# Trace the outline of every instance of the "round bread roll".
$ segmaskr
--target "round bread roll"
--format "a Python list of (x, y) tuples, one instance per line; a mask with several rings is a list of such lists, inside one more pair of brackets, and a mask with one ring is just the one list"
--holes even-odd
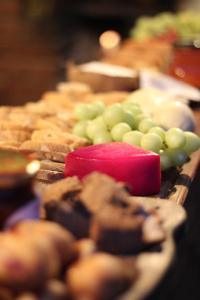
[(46, 252), (51, 251), (48, 249), (54, 249), (58, 255), (61, 263), (65, 264), (73, 258), (74, 252), (74, 239), (70, 232), (63, 228), (58, 224), (46, 221), (35, 221), (31, 220), (29, 221), (25, 221), (18, 224), (14, 229), (15, 233), (19, 235), (28, 237), (33, 240), (33, 238), (35, 243), (43, 242), (43, 246), (46, 248)]
[(47, 278), (47, 268), (45, 262), (45, 255), (41, 252), (37, 252), (28, 239), (15, 235), (8, 233), (0, 234), (0, 245), (1, 243), (0, 252), (0, 285), (11, 288), (18, 291), (28, 289), (34, 289), (40, 287), (44, 283)]
[(71, 266), (68, 271), (66, 279), (68, 286), (69, 292), (75, 299), (105, 300), (116, 299), (115, 297), (119, 294), (126, 290), (137, 276), (137, 272), (134, 261), (130, 262), (127, 264), (121, 259), (108, 254), (103, 253), (100, 253), (89, 256), (87, 256)]

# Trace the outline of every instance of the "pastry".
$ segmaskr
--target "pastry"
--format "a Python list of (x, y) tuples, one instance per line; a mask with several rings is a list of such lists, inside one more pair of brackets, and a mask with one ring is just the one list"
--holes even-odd
[(108, 176), (100, 173), (91, 173), (81, 182), (75, 177), (64, 179), (45, 188), (42, 197), (45, 211), (47, 219), (58, 223), (70, 231), (77, 239), (89, 237), (94, 240), (99, 250), (117, 254), (134, 254), (152, 245), (163, 241), (165, 237), (165, 233), (162, 228), (159, 219), (154, 212), (144, 210), (142, 206), (130, 199), (130, 195), (125, 189), (123, 184), (115, 182), (115, 180)]
[(62, 163), (56, 162), (49, 160), (43, 160), (40, 162), (41, 168), (41, 169), (45, 170), (56, 171), (60, 172), (64, 172), (64, 164)]
[(64, 173), (59, 171), (55, 171), (51, 170), (53, 171), (46, 169), (48, 170), (41, 168), (40, 169), (37, 174), (36, 177), (38, 179), (44, 181), (50, 182), (54, 182), (56, 181), (64, 178)]
[(128, 264), (121, 259), (107, 254), (102, 253), (98, 253), (84, 258), (71, 266), (67, 272), (66, 276), (66, 280), (69, 291), (75, 299), (105, 300), (115, 299), (131, 285), (137, 277), (137, 271), (134, 260), (131, 260)]

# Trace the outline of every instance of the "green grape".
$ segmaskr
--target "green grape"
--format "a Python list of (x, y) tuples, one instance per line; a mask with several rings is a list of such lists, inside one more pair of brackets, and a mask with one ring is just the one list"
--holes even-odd
[(122, 141), (122, 138), (124, 134), (130, 131), (131, 131), (131, 127), (128, 124), (124, 123), (120, 122), (122, 123), (119, 123), (112, 128), (111, 133), (112, 139), (115, 141)]
[(143, 133), (139, 132), (141, 131), (134, 130), (134, 131), (127, 132), (127, 133), (123, 135), (123, 137), (122, 141), (132, 145), (135, 145), (140, 147), (142, 136), (143, 138)]
[(184, 132), (181, 129), (177, 128), (170, 128), (165, 134), (165, 141), (168, 147), (172, 149), (178, 148), (182, 148), (185, 145), (186, 139)]
[(123, 122), (124, 118), (124, 112), (121, 106), (121, 105), (116, 104), (109, 107), (104, 111), (103, 116), (105, 123), (109, 128), (111, 128), (117, 124), (121, 122)]
[(132, 116), (136, 116), (142, 113), (143, 113), (140, 107), (135, 105), (132, 103), (130, 103), (129, 106), (125, 107), (127, 108), (124, 107), (124, 109), (129, 111), (134, 115)]
[(104, 119), (102, 115), (99, 116), (93, 120), (94, 122), (98, 123), (103, 126), (106, 126)]
[(145, 133), (141, 140), (141, 147), (147, 150), (148, 150), (158, 153), (161, 148), (162, 144), (162, 140), (161, 140), (160, 136), (154, 133), (147, 133), (146, 135)]
[(144, 119), (149, 118), (149, 115), (148, 115), (144, 113), (141, 113), (135, 116), (136, 125), (136, 128), (138, 128), (140, 122)]
[(133, 100), (131, 95), (128, 97), (127, 98), (123, 103), (122, 101), (122, 105), (127, 104), (132, 104), (137, 107), (141, 107), (140, 106), (137, 102), (135, 102), (134, 98)]
[(151, 118), (146, 118), (142, 120), (141, 121), (138, 126), (138, 128), (141, 132), (146, 133), (153, 127), (155, 127), (155, 124)]
[(143, 112), (142, 111), (137, 103), (135, 103), (130, 101), (126, 101), (122, 103), (122, 105), (123, 109), (128, 110), (133, 110), (133, 112), (135, 111), (137, 115), (137, 111), (139, 113)]
[(127, 110), (125, 110), (124, 113), (124, 122), (128, 124), (132, 129), (135, 129), (136, 127), (136, 123), (135, 118), (131, 112)]
[(156, 127), (149, 128), (151, 129), (147, 132), (150, 133), (154, 133), (160, 136), (163, 142), (165, 138), (165, 130), (160, 127), (156, 126)]
[(171, 158), (171, 157), (167, 151), (162, 150), (161, 149), (159, 153), (160, 155), (160, 160), (161, 170), (164, 171), (172, 167), (173, 165)]
[(81, 121), (79, 122), (74, 126), (73, 131), (74, 134), (80, 137), (87, 138), (86, 129), (89, 122), (90, 121)]
[(91, 119), (93, 119), (100, 115), (101, 114), (102, 108), (101, 109), (100, 104), (96, 103), (93, 103), (89, 104), (85, 104), (88, 105), (91, 111)]
[(93, 103), (96, 113), (96, 116), (98, 116), (102, 114), (103, 114), (103, 113), (105, 109), (105, 105), (103, 101), (97, 101)]
[(96, 120), (94, 120), (90, 121), (86, 128), (86, 132), (87, 136), (91, 139), (94, 139), (96, 135), (100, 134), (98, 133), (106, 132), (107, 130), (105, 123), (101, 123), (101, 122), (102, 121), (94, 119)]
[(167, 151), (171, 158), (172, 162), (174, 166), (181, 166), (185, 163), (186, 163), (188, 159), (188, 155), (186, 154), (184, 150), (178, 149), (168, 149)]
[(88, 120), (92, 119), (96, 116), (95, 109), (91, 106), (93, 105), (87, 104), (80, 104), (76, 106), (74, 113), (76, 118), (80, 120)]
[(197, 151), (200, 147), (200, 138), (195, 134), (191, 132), (187, 131), (185, 132), (184, 132), (186, 140), (186, 142), (183, 148), (184, 151), (189, 155), (194, 152)]
[(95, 136), (95, 138), (93, 140), (93, 144), (99, 144), (108, 143), (112, 142), (112, 138), (109, 132), (103, 131), (105, 132), (102, 132)]

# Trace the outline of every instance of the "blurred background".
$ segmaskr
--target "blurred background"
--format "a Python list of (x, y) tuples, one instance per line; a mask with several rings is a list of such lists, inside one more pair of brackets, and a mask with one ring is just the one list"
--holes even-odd
[(200, 1), (190, 0), (178, 1), (170, 0), (80, 0), (8, 0), (0, 2), (0, 104), (12, 105), (39, 100), (40, 96), (44, 91), (54, 89), (57, 82), (65, 78), (65, 63), (67, 59), (79, 63), (98, 58), (99, 56), (99, 48), (98, 39), (100, 34), (106, 30), (110, 29), (118, 31), (124, 38), (128, 36), (131, 28), (138, 17), (142, 15), (152, 15), (164, 11), (169, 11), (173, 12), (187, 8), (199, 8)]

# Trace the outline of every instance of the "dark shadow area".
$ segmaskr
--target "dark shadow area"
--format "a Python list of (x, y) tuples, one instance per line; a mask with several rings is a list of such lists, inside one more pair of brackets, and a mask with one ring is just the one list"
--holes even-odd
[(200, 206), (200, 190), (199, 186), (200, 182), (200, 167), (193, 182), (186, 201), (185, 206), (188, 216), (188, 220), (186, 226), (185, 231), (178, 235), (177, 246), (177, 250), (175, 258), (173, 264), (164, 279), (156, 290), (152, 294), (147, 300), (173, 300), (177, 299), (186, 300), (195, 300), (200, 299), (200, 291), (199, 287), (200, 273), (200, 220), (199, 216)]
[(58, 0), (8, 0), (4, 1), (0, 1), (0, 65), (0, 105), (15, 105), (22, 104), (29, 101), (38, 101), (43, 92), (54, 89), (57, 82), (65, 79), (65, 68), (66, 60), (72, 60), (79, 63), (91, 60), (98, 58), (99, 53), (98, 42), (98, 37), (103, 31), (111, 29), (119, 31), (122, 37), (127, 37), (130, 29), (137, 17), (142, 14), (152, 15), (161, 11), (168, 10), (174, 10), (175, 6), (175, 1), (147, 0), (100, 0), (76, 0), (72, 1)]
[(162, 172), (162, 177), (161, 188), (159, 194), (156, 196), (162, 199), (166, 199), (170, 197), (172, 194), (176, 192), (175, 184), (178, 178), (179, 174), (180, 174), (176, 168), (172, 168), (164, 172)]

